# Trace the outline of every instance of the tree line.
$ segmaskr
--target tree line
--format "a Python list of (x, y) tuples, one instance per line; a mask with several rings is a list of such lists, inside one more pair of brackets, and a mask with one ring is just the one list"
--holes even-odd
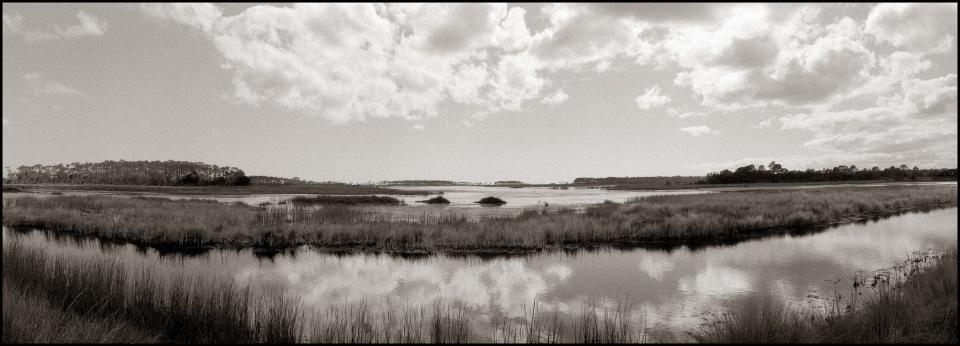
[(243, 186), (250, 185), (250, 180), (241, 169), (229, 166), (219, 166), (198, 162), (176, 161), (116, 161), (109, 160), (95, 163), (72, 163), (68, 164), (21, 166), (13, 170), (9, 169), (5, 183), (20, 184), (42, 184), (46, 183), (81, 184), (142, 185), (175, 186), (197, 186), (204, 185)]
[(761, 165), (757, 166), (752, 164), (737, 168), (733, 171), (726, 169), (719, 172), (712, 172), (707, 175), (704, 182), (710, 184), (753, 183), (808, 182), (842, 181), (875, 180), (911, 181), (920, 180), (957, 180), (958, 172), (956, 168), (950, 169), (921, 169), (915, 166), (911, 168), (907, 165), (893, 166), (881, 169), (878, 165), (870, 168), (859, 168), (855, 165), (842, 165), (832, 168), (797, 170), (789, 170), (772, 160), (767, 166)]
[(673, 176), (669, 177), (663, 176), (657, 176), (655, 177), (579, 177), (573, 180), (573, 184), (578, 184), (585, 185), (589, 184), (594, 185), (598, 184), (607, 185), (660, 185), (683, 184), (691, 184), (701, 182), (703, 178), (702, 176)]

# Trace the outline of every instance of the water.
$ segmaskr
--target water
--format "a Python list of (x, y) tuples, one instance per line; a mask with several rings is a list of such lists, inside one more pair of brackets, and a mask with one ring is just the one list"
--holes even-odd
[[(493, 196), (503, 199), (508, 203), (500, 208), (523, 208), (543, 206), (544, 203), (555, 206), (578, 206), (599, 203), (609, 200), (616, 202), (623, 202), (633, 198), (648, 196), (707, 193), (712, 191), (691, 189), (687, 190), (659, 190), (637, 191), (611, 190), (596, 188), (582, 188), (554, 189), (543, 187), (516, 188), (484, 186), (397, 186), (392, 188), (399, 190), (441, 192), (451, 203), (447, 205), (428, 205), (417, 202), (434, 196), (418, 195), (379, 195), (393, 197), (406, 202), (407, 207), (418, 207), (424, 209), (449, 208), (467, 208), (486, 209), (475, 202), (484, 197)], [(63, 195), (96, 195), (129, 196), (138, 195), (167, 198), (176, 200), (185, 199), (211, 199), (226, 203), (241, 202), (249, 205), (276, 204), (305, 194), (266, 194), (227, 196), (217, 195), (180, 195), (156, 193), (126, 193), (83, 191), (63, 191)], [(4, 193), (4, 197), (39, 196), (49, 196), (49, 193)]]
[(826, 280), (844, 279), (839, 285), (848, 295), (852, 277), (860, 271), (870, 271), (888, 266), (917, 250), (957, 246), (957, 211), (956, 207), (921, 213), (911, 213), (863, 223), (842, 225), (812, 234), (775, 236), (728, 245), (693, 249), (685, 247), (669, 250), (638, 249), (553, 252), (517, 257), (480, 258), (439, 255), (411, 258), (372, 254), (336, 255), (318, 252), (307, 248), (266, 257), (249, 250), (215, 250), (198, 254), (163, 254), (156, 250), (128, 245), (108, 245), (94, 239), (56, 236), (52, 233), (36, 231), (23, 233), (3, 229), (3, 239), (15, 238), (54, 253), (69, 253), (81, 256), (115, 256), (131, 266), (147, 263), (158, 264), (162, 272), (184, 271), (228, 276), (239, 282), (249, 282), (258, 289), (284, 289), (292, 296), (299, 296), (306, 306), (315, 307), (366, 301), (411, 306), (430, 304), (437, 297), (466, 304), (475, 321), (488, 324), (492, 318), (523, 316), (523, 306), (537, 299), (546, 310), (575, 314), (584, 302), (592, 300), (609, 307), (617, 300), (629, 300), (649, 329), (669, 333), (681, 333), (698, 327), (706, 313), (717, 310), (725, 299), (762, 292), (772, 293), (790, 304), (823, 310), (821, 297), (831, 296), (834, 286)]

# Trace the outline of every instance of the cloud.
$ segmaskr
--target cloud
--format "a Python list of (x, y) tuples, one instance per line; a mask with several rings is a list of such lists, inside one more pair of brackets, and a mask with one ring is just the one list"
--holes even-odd
[(772, 127), (774, 119), (775, 120), (777, 119), (773, 118), (768, 118), (750, 127), (750, 128), (755, 129), (764, 129)]
[(541, 103), (552, 105), (559, 105), (564, 103), (570, 98), (561, 88), (554, 93), (548, 96), (541, 100)]
[(141, 10), (145, 13), (158, 18), (168, 18), (180, 23), (203, 31), (209, 33), (213, 31), (214, 25), (223, 15), (219, 7), (213, 4), (205, 3), (170, 3), (166, 4), (151, 3), (140, 5)]
[(779, 118), (783, 129), (800, 129), (812, 132), (814, 137), (803, 145), (828, 152), (855, 154), (865, 157), (878, 158), (887, 157), (900, 160), (919, 161), (933, 165), (949, 166), (956, 161), (957, 139), (957, 77), (955, 73), (942, 77), (927, 79), (910, 78), (902, 81), (893, 95), (880, 97), (877, 105), (861, 108), (854, 108), (837, 111), (833, 110), (817, 110), (813, 112), (790, 115)]
[(22, 77), (32, 89), (35, 96), (51, 95), (54, 96), (69, 96), (80, 95), (80, 92), (58, 81), (45, 81), (37, 73), (30, 73), (22, 76)]
[(929, 52), (944, 52), (950, 50), (956, 40), (957, 26), (957, 4), (930, 4), (884, 3), (876, 6), (869, 14), (865, 22), (864, 32), (873, 35), (879, 40), (900, 48), (907, 48), (918, 51)]
[(695, 126), (680, 128), (679, 131), (683, 132), (689, 135), (696, 137), (709, 134), (711, 135), (715, 135), (719, 133), (718, 131), (714, 130), (707, 126), (699, 125), (700, 126)]
[(105, 34), (108, 27), (107, 23), (81, 10), (77, 14), (79, 23), (67, 26), (54, 25), (50, 30), (34, 30), (26, 28), (24, 23), (25, 19), (23, 16), (17, 13), (3, 13), (2, 17), (4, 33), (20, 34), (27, 42), (38, 42), (62, 39), (68, 39), (95, 36), (101, 36)]
[(689, 111), (691, 112), (682, 112), (674, 108), (667, 109), (667, 113), (671, 116), (682, 119), (692, 117), (699, 117), (708, 115), (707, 113), (703, 112)]
[(412, 126), (412, 129), (417, 130), (424, 130), (425, 128), (426, 127), (422, 124), (417, 124)]
[(671, 101), (671, 98), (662, 94), (659, 85), (654, 85), (647, 88), (644, 93), (636, 98), (635, 101), (637, 105), (640, 109), (647, 110), (665, 105)]
[(175, 21), (199, 30), (207, 35), (223, 59), (223, 67), (233, 74), (234, 97), (254, 105), (267, 104), (323, 117), (338, 123), (363, 120), (369, 117), (392, 117), (415, 119), (438, 116), (442, 102), (450, 101), (476, 107), (488, 113), (519, 110), (525, 102), (538, 98), (547, 82), (540, 71), (542, 64), (523, 51), (531, 40), (524, 18), (525, 10), (500, 4), (297, 4), (289, 7), (253, 6), (234, 16), (224, 16), (216, 6), (193, 4), (143, 5), (143, 11), (150, 15)]
[(702, 104), (723, 109), (735, 109), (773, 105), (802, 106), (830, 103), (835, 98), (861, 84), (865, 75), (875, 64), (874, 53), (866, 47), (857, 23), (846, 17), (833, 21), (817, 7), (802, 8), (780, 25), (775, 22), (770, 10), (763, 7), (749, 7), (740, 13), (736, 13), (717, 27), (695, 27), (679, 29), (669, 35), (664, 44), (665, 50), (685, 71), (678, 73), (674, 81), (678, 85), (688, 87), (701, 98)]
[[(847, 152), (858, 157), (919, 155), (933, 161), (955, 146), (956, 82), (930, 54), (955, 49), (956, 5), (866, 5), (855, 7), (832, 4), (781, 5), (759, 4), (586, 4), (559, 3), (524, 9), (502, 4), (297, 4), (288, 6), (256, 5), (234, 15), (226, 15), (214, 4), (143, 4), (143, 13), (191, 27), (211, 41), (232, 81), (231, 97), (253, 105), (270, 106), (344, 123), (374, 118), (422, 119), (443, 116), (451, 108), (464, 115), (453, 122), (467, 127), (491, 115), (522, 110), (531, 103), (559, 106), (570, 100), (566, 92), (555, 85), (569, 83), (571, 75), (629, 69), (645, 69), (672, 76), (671, 97), (662, 93), (662, 80), (641, 81), (649, 86), (634, 101), (642, 111), (667, 107), (666, 115), (682, 119), (755, 108), (774, 113), (751, 128), (807, 131), (811, 137), (804, 146), (822, 156)], [(694, 137), (719, 133), (706, 126), (689, 126), (680, 130)], [(686, 102), (685, 90), (699, 106), (686, 112), (679, 104)], [(5, 28), (17, 21), (4, 15)]]

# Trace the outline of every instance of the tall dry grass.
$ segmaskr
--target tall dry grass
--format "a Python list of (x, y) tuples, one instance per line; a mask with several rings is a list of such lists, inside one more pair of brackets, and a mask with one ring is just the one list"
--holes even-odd
[[(911, 264), (897, 268), (906, 272), (896, 273), (905, 280), (882, 281), (868, 288), (873, 291), (858, 305), (854, 302), (851, 309), (828, 310), (823, 312), (787, 307), (781, 299), (768, 295), (755, 295), (731, 302), (728, 311), (714, 318), (693, 336), (698, 342), (713, 343), (944, 343), (956, 344), (957, 340), (957, 256), (955, 247), (929, 265)], [(848, 301), (833, 303), (847, 305), (852, 303)]]
[(541, 311), (536, 302), (521, 321), (494, 320), (491, 328), (475, 329), (487, 322), (474, 319), (466, 306), (437, 299), (432, 305), (400, 308), (389, 305), (373, 306), (364, 301), (350, 305), (332, 305), (308, 315), (298, 299), (286, 297), (282, 291), (253, 294), (249, 286), (214, 278), (176, 274), (160, 277), (153, 266), (133, 268), (108, 258), (81, 258), (74, 255), (48, 255), (41, 250), (10, 241), (3, 244), (3, 343), (49, 342), (196, 343), (386, 343), (561, 342), (593, 343), (642, 341), (643, 330), (630, 320), (631, 305), (621, 304), (612, 312), (588, 305), (578, 314), (561, 317), (557, 311)]
[(5, 225), (16, 227), (32, 227), (75, 233), (156, 246), (227, 246), (284, 247), (310, 244), (328, 248), (371, 250), (402, 253), (459, 252), (527, 252), (553, 248), (650, 243), (678, 244), (724, 241), (781, 231), (821, 227), (826, 225), (894, 214), (905, 210), (956, 205), (957, 191), (954, 186), (883, 186), (740, 192), (646, 197), (623, 203), (605, 203), (592, 206), (582, 212), (568, 211), (557, 213), (522, 212), (516, 217), (469, 222), (463, 217), (442, 218), (432, 222), (399, 222), (384, 218), (374, 210), (347, 206), (263, 208), (196, 200), (174, 201), (156, 198), (129, 198), (94, 196), (59, 196), (44, 198), (18, 198), (5, 201), (2, 218)]
[[(82, 324), (104, 326), (87, 331), (73, 330), (77, 340), (113, 340), (188, 343), (198, 342), (207, 343), (293, 342), (299, 339), (297, 323), (299, 312), (293, 304), (275, 304), (279, 296), (250, 294), (249, 288), (225, 280), (177, 275), (171, 279), (158, 277), (151, 266), (132, 271), (117, 261), (103, 258), (82, 259), (66, 255), (50, 256), (37, 249), (25, 247), (15, 241), (3, 243), (3, 281), (6, 294), (31, 297), (17, 300), (19, 304), (4, 308), (4, 342), (25, 342), (31, 340), (30, 331), (40, 328), (36, 333), (54, 333), (55, 328), (31, 326), (29, 316), (36, 310), (60, 320), (78, 320)], [(144, 340), (128, 340), (138, 335)], [(27, 332), (13, 332), (8, 335), (6, 330)]]

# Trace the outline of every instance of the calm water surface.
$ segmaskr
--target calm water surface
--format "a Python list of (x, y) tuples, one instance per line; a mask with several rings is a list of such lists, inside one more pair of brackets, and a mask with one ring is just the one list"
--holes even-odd
[[(435, 208), (465, 208), (490, 209), (474, 203), (484, 197), (493, 196), (506, 200), (507, 204), (499, 208), (521, 208), (539, 206), (546, 204), (557, 206), (575, 206), (598, 203), (608, 200), (621, 203), (633, 198), (648, 196), (708, 193), (713, 192), (706, 190), (659, 190), (637, 191), (610, 190), (598, 188), (582, 188), (554, 189), (542, 187), (515, 188), (486, 186), (396, 186), (391, 188), (400, 190), (427, 191), (441, 194), (452, 203), (448, 205), (427, 205), (416, 201), (425, 200), (434, 196), (420, 195), (380, 195), (394, 197), (407, 203), (406, 207)], [(265, 194), (228, 196), (206, 195), (183, 195), (152, 193), (128, 193), (77, 191), (63, 191), (63, 195), (101, 195), (132, 196), (137, 195), (178, 199), (211, 199), (223, 202), (241, 202), (250, 205), (260, 205), (261, 203), (276, 204), (305, 194)], [(25, 196), (49, 196), (50, 193), (4, 193), (4, 198), (13, 198)]]
[(157, 265), (164, 274), (182, 271), (227, 276), (239, 282), (249, 282), (259, 289), (284, 289), (292, 296), (300, 297), (306, 306), (316, 307), (365, 301), (413, 306), (430, 304), (437, 296), (466, 304), (478, 323), (488, 324), (491, 318), (523, 316), (523, 306), (537, 300), (547, 309), (575, 313), (590, 299), (610, 306), (618, 299), (632, 301), (636, 318), (654, 331), (681, 332), (697, 328), (706, 312), (715, 311), (725, 299), (761, 292), (773, 293), (791, 304), (823, 309), (821, 299), (833, 293), (833, 285), (825, 280), (844, 279), (839, 286), (849, 291), (850, 279), (859, 271), (870, 271), (888, 266), (917, 250), (957, 246), (957, 207), (922, 213), (912, 213), (864, 223), (843, 225), (813, 234), (776, 236), (729, 245), (693, 249), (682, 247), (670, 251), (645, 249), (554, 252), (518, 257), (481, 258), (438, 255), (419, 258), (407, 258), (373, 254), (333, 255), (306, 248), (269, 257), (259, 256), (250, 250), (216, 250), (194, 255), (163, 254), (155, 250), (127, 245), (107, 245), (96, 240), (57, 236), (49, 232), (16, 232), (3, 227), (4, 240), (15, 238), (53, 253), (70, 253), (82, 256), (114, 256), (132, 267), (147, 263)]

